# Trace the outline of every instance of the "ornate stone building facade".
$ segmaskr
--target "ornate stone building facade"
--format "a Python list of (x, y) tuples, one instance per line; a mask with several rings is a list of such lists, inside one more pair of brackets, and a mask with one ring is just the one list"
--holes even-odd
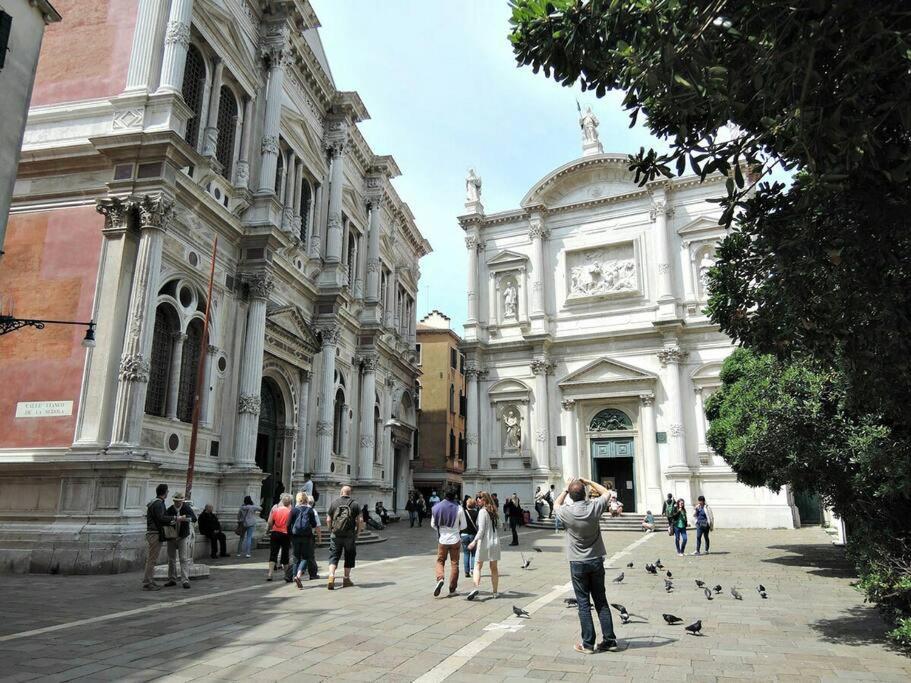
[[(269, 507), (280, 491), (294, 491), (310, 471), (327, 499), (336, 486), (350, 481), (361, 499), (402, 510), (411, 480), (411, 446), (416, 425), (414, 390), (419, 371), (414, 353), (419, 259), (431, 249), (390, 180), (400, 174), (393, 157), (374, 154), (357, 128), (369, 116), (357, 93), (337, 89), (319, 38), (317, 17), (307, 0), (146, 0), (136, 3), (63, 0), (60, 12), (80, 20), (51, 27), (39, 68), (0, 275), (0, 289), (15, 300), (18, 316), (95, 320), (98, 346), (83, 352), (75, 330), (21, 330), (0, 340), (0, 528), (0, 567), (17, 571), (119, 571), (135, 565), (144, 553), (145, 507), (159, 481), (182, 490), (187, 462), (195, 380), (201, 361), (204, 310), (210, 304), (193, 503), (213, 503), (227, 526), (245, 494)], [(207, 282), (215, 241), (213, 298), (207, 303)], [(103, 61), (96, 52), (100, 41), (107, 41)]]
[(528, 191), (517, 210), (487, 215), (481, 200), (481, 179), (471, 170), (466, 183), (466, 213), (459, 218), (468, 248), (468, 315), (463, 345), (467, 358), (467, 459), (464, 480), (467, 492), (484, 488), (530, 501), (535, 486), (558, 485), (568, 476), (584, 476), (614, 485), (627, 512), (659, 514), (666, 492), (691, 502), (700, 494), (708, 498), (719, 526), (791, 527), (795, 520), (789, 493), (749, 488), (738, 483), (732, 471), (705, 443), (704, 399), (719, 385), (718, 370), (733, 345), (702, 313), (706, 302), (705, 277), (724, 229), (717, 224), (718, 208), (706, 200), (723, 193), (723, 178), (660, 180), (639, 188), (628, 169), (627, 155), (603, 153), (597, 131), (597, 120), (589, 110), (580, 116), (583, 155), (546, 175)]

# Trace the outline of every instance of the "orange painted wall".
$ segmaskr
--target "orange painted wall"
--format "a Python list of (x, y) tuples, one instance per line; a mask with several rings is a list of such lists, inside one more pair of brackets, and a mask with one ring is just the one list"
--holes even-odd
[[(103, 217), (91, 206), (15, 215), (10, 217), (4, 253), (0, 262), (0, 291), (5, 301), (12, 296), (15, 317), (88, 321), (91, 316), (102, 238)], [(72, 444), (86, 350), (80, 345), (86, 328), (66, 325), (51, 325), (42, 330), (24, 328), (0, 337), (0, 448), (66, 446)], [(63, 417), (15, 418), (17, 402), (74, 400), (72, 416)]]
[(138, 4), (138, 0), (54, 0), (53, 4), (62, 17), (62, 21), (48, 26), (43, 40), (31, 103), (31, 107), (113, 96), (121, 92), (125, 86)]

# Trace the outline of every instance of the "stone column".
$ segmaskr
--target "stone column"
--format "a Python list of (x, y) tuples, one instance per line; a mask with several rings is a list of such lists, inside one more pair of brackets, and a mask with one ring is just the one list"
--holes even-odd
[(247, 323), (243, 357), (241, 365), (238, 398), (238, 415), (236, 423), (235, 454), (234, 461), (235, 465), (251, 467), (255, 465), (255, 451), (261, 400), (262, 373), (267, 305), (270, 294), (274, 286), (272, 275), (267, 272), (258, 272), (248, 277), (250, 302), (247, 313)]
[(210, 425), (212, 421), (210, 411), (213, 376), (213, 369), (216, 355), (218, 348), (212, 345), (208, 345), (207, 349), (204, 382), (200, 399), (201, 403), (200, 409), (201, 421), (203, 424)]
[(478, 254), (480, 246), (480, 241), (475, 230), (465, 238), (465, 242), (468, 253), (467, 282), (468, 302), (468, 316), (467, 320), (469, 324), (477, 324), (478, 320), (478, 280), (479, 276), (478, 263)]
[(351, 288), (351, 292), (355, 299), (361, 299), (363, 295), (363, 281), (360, 269), (360, 236), (354, 231), (350, 237), (353, 241), (353, 248), (351, 252), (351, 262), (349, 265), (349, 281)]
[(296, 184), (296, 173), (297, 161), (296, 156), (293, 151), (289, 151), (285, 174), (283, 203), (282, 218), (282, 229), (287, 232), (293, 231), (294, 213), (294, 191)]
[(321, 225), (322, 219), (321, 211), (323, 190), (322, 183), (316, 187), (312, 201), (312, 218), (310, 222), (309, 257), (313, 259), (320, 259), (322, 255)]
[(224, 61), (216, 57), (215, 66), (210, 93), (207, 123), (205, 130), (205, 138), (203, 155), (210, 157), (216, 157), (218, 137), (218, 120), (220, 104), (220, 95), (223, 79)]
[(377, 353), (369, 353), (362, 356), (361, 363), (363, 373), (360, 397), (360, 428), (358, 477), (362, 480), (373, 479), (375, 436), (374, 410), (375, 400), (375, 374), (379, 360)]
[(321, 355), (322, 363), (319, 396), (319, 411), (317, 425), (317, 457), (314, 472), (317, 474), (328, 475), (332, 451), (334, 395), (333, 397), (336, 351), (341, 336), (341, 326), (335, 321), (330, 321), (319, 326), (322, 339), (322, 350)]
[(294, 179), (295, 178), (293, 193), (293, 214), (291, 222), (291, 230), (295, 237), (299, 238), (303, 242), (307, 236), (302, 234), (302, 227), (303, 223), (301, 202), (303, 178), (303, 162), (301, 158), (296, 158)]
[(292, 481), (298, 481), (303, 479), (303, 475), (311, 469), (312, 465), (308, 462), (309, 456), (308, 441), (309, 399), (311, 376), (311, 372), (304, 370), (300, 371), (301, 380), (299, 386), (299, 405), (296, 452), (295, 469), (292, 475)]
[(667, 420), (669, 455), (669, 472), (680, 471), (688, 471), (682, 412), (682, 398), (680, 390), (680, 381), (681, 365), (689, 353), (674, 345), (668, 346), (658, 352), (658, 357), (664, 370), (664, 386), (667, 399)]
[(466, 365), (466, 378), (467, 382), (466, 393), (467, 410), (466, 437), (467, 450), (466, 471), (474, 473), (479, 469), (479, 432), (480, 428), (479, 419), (479, 409), (478, 380), (480, 369), (477, 361), (467, 360)]
[(368, 224), (368, 239), (366, 269), (366, 302), (372, 304), (380, 303), (380, 288), (381, 266), (379, 255), (380, 251), (380, 216), (382, 209), (382, 197), (373, 196), (368, 202), (369, 219)]
[(676, 317), (673, 277), (673, 265), (671, 261), (671, 243), (668, 228), (668, 217), (672, 212), (668, 207), (666, 192), (660, 188), (653, 192), (653, 206), (650, 213), (651, 218), (655, 225), (653, 240), (658, 274), (657, 283), (657, 294), (659, 306), (659, 317)]
[(331, 264), (339, 264), (342, 260), (343, 235), (342, 214), (342, 207), (344, 176), (344, 152), (345, 144), (343, 140), (327, 145), (327, 151), (330, 163), (330, 176), (329, 199), (327, 222), (327, 239), (325, 257), (325, 262)]
[(264, 124), (261, 151), (262, 155), (259, 182), (259, 193), (270, 193), (274, 192), (277, 163), (279, 151), (280, 119), (283, 94), (283, 82), (285, 63), (288, 57), (288, 53), (285, 44), (268, 44), (262, 48), (262, 53), (269, 65), (269, 74), (266, 92)]
[(396, 311), (396, 268), (392, 265), (387, 281), (387, 286), (385, 308), (384, 314), (386, 327), (394, 329), (395, 325)]
[(535, 399), (534, 408), (535, 434), (536, 444), (534, 450), (534, 467), (540, 473), (546, 473), (549, 466), (550, 437), (549, 432), (549, 409), (547, 377), (554, 372), (555, 364), (545, 358), (532, 360), (531, 369), (535, 377)]
[(488, 325), (496, 326), (499, 322), (498, 317), (499, 286), (495, 271), (488, 274)]
[(180, 378), (181, 374), (183, 352), (185, 343), (187, 338), (187, 334), (181, 332), (177, 332), (172, 335), (173, 344), (168, 381), (168, 392), (166, 404), (166, 417), (173, 420), (177, 420), (177, 408), (179, 397)]
[(545, 225), (543, 217), (539, 212), (531, 215), (529, 233), (532, 243), (532, 269), (533, 273), (531, 319), (540, 319), (545, 317), (545, 285), (546, 279), (544, 275), (544, 241), (548, 238), (550, 231)]
[(654, 404), (655, 398), (653, 394), (644, 394), (639, 396), (640, 402), (640, 426), (643, 443), (643, 453), (645, 461), (646, 478), (651, 488), (661, 490), (662, 486), (661, 468), (657, 445), (656, 430), (656, 417)]
[(235, 183), (237, 187), (245, 189), (249, 188), (249, 159), (252, 131), (254, 126), (253, 113), (253, 100), (249, 97), (244, 97), (243, 120), (243, 124), (239, 157), (236, 167)]
[(575, 406), (575, 400), (571, 399), (564, 399), (561, 403), (563, 410), (562, 417), (563, 429), (566, 440), (566, 444), (563, 449), (562, 458), (562, 476), (565, 480), (568, 476), (581, 477), (576, 443), (577, 439), (577, 430)]
[(696, 424), (697, 434), (698, 452), (703, 453), (709, 450), (706, 440), (706, 420), (704, 402), (703, 387), (695, 387), (695, 396)]
[(136, 20), (131, 47), (131, 52), (126, 81), (126, 91), (143, 91), (150, 90), (154, 80), (153, 65), (160, 39), (159, 28), (159, 20), (167, 4), (166, 0), (139, 0), (136, 12)]
[(159, 92), (182, 93), (184, 73), (187, 52), (190, 40), (193, 0), (172, 0), (168, 20), (162, 64)]
[(155, 310), (164, 235), (173, 216), (173, 200), (160, 195), (156, 196), (146, 195), (138, 203), (141, 234), (131, 292), (128, 318), (129, 322), (120, 365), (118, 390), (115, 405), (111, 445), (117, 447), (135, 446), (139, 444), (150, 367), (149, 362), (154, 329)]

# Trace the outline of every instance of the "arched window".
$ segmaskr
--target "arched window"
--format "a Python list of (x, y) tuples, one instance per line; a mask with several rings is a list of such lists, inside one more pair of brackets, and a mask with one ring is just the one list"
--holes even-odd
[(449, 436), (449, 446), (448, 457), (455, 458), (456, 456), (456, 441), (454, 432), (450, 429)]
[(193, 113), (187, 123), (185, 134), (185, 139), (190, 146), (196, 149), (197, 147), (206, 77), (206, 70), (205, 63), (201, 54), (197, 47), (191, 44), (187, 51), (182, 89), (182, 97)]
[(592, 419), (589, 429), (596, 432), (605, 431), (632, 430), (632, 423), (629, 417), (622, 411), (615, 409), (606, 409), (601, 411)]
[(342, 427), (344, 416), (344, 404), (345, 400), (343, 391), (339, 389), (336, 394), (334, 404), (333, 439), (333, 452), (337, 455), (341, 454), (342, 444)]
[(449, 394), (449, 412), (454, 414), (455, 410), (455, 392), (454, 385), (450, 385)]
[(383, 432), (379, 406), (375, 404), (374, 411), (374, 431), (373, 454), (374, 463), (380, 464), (382, 460), (382, 450), (380, 445)]
[(162, 304), (156, 310), (150, 365), (150, 376), (146, 395), (145, 412), (150, 415), (164, 417), (165, 415), (171, 361), (175, 336), (178, 331), (178, 323), (176, 315), (170, 305)]
[(180, 381), (178, 393), (177, 414), (178, 419), (183, 422), (191, 422), (200, 356), (201, 343), (203, 334), (203, 323), (197, 317), (188, 324), (187, 335), (184, 346), (180, 371)]
[(278, 202), (284, 204), (284, 195), (281, 191), (284, 171), (284, 156), (281, 150), (279, 149), (277, 160), (275, 183), (274, 190), (277, 196)]
[(300, 231), (300, 238), (302, 242), (306, 242), (309, 234), (309, 220), (311, 200), (311, 189), (308, 181), (304, 178), (302, 185), (300, 203), (301, 226)]
[(228, 86), (222, 86), (219, 98), (219, 108), (217, 120), (218, 137), (216, 151), (216, 157), (222, 166), (222, 175), (229, 180), (232, 173), (235, 137), (238, 114), (237, 100)]

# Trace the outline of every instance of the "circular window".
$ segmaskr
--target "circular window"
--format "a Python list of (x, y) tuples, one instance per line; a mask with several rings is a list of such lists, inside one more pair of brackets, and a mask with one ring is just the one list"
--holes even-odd
[(178, 435), (176, 433), (172, 433), (168, 438), (168, 448), (173, 452), (177, 450), (180, 444), (180, 440)]
[(189, 287), (184, 286), (180, 290), (179, 295), (179, 299), (182, 306), (186, 308), (190, 308), (192, 304), (193, 300), (193, 293)]
[(302, 269), (303, 265), (301, 260), (299, 258), (296, 262), (297, 267), (298, 269)]
[(225, 356), (220, 356), (217, 362), (218, 371), (225, 372), (227, 365), (227, 360)]
[(191, 266), (195, 267), (198, 265), (199, 261), (198, 255), (194, 252), (190, 251), (188, 255), (188, 261)]
[(214, 189), (213, 193), (216, 200), (220, 200), (222, 195), (220, 188), (216, 186)]
[(330, 464), (330, 472), (335, 472), (335, 464), (336, 463), (332, 462)]

